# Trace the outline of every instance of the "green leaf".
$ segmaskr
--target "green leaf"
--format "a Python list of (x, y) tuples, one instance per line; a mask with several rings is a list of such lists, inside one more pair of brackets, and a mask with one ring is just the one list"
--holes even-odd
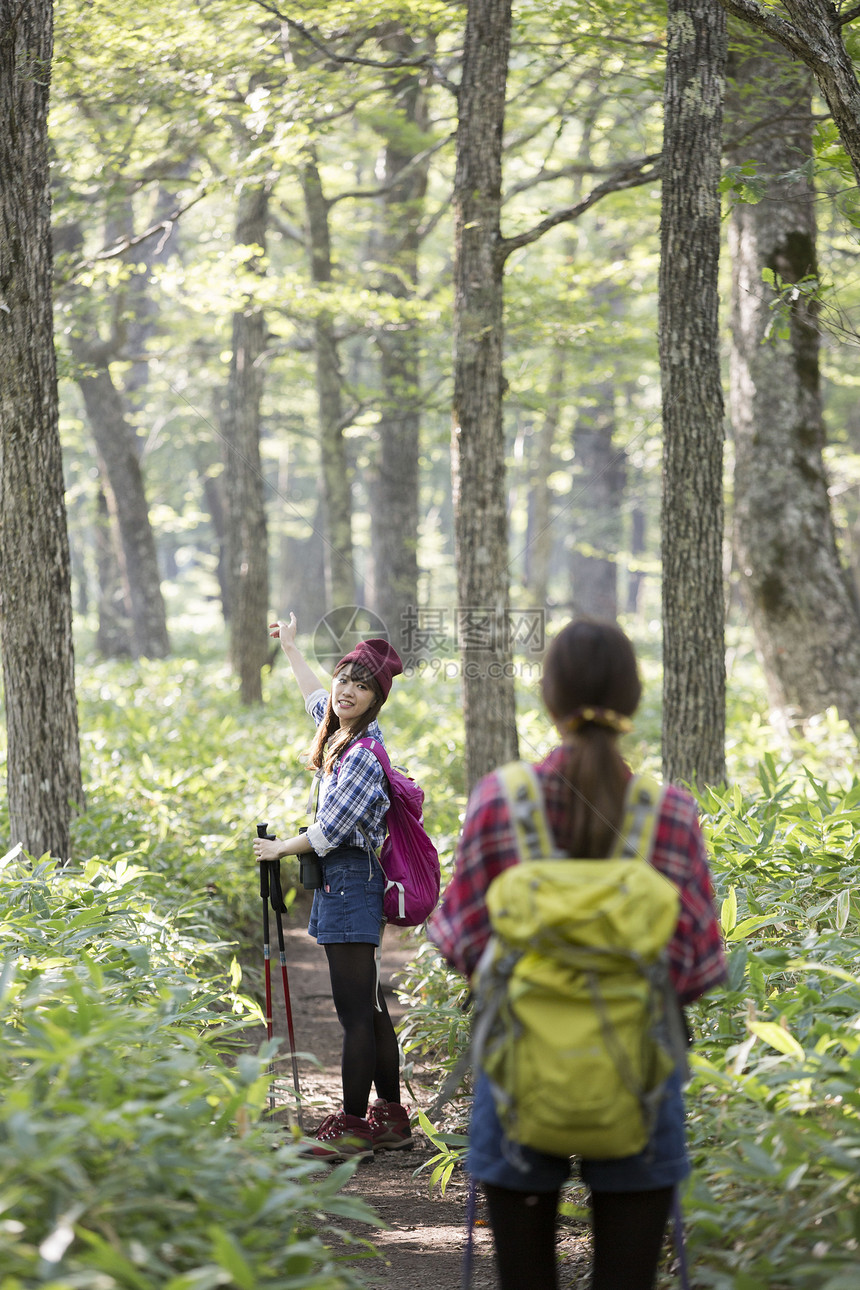
[(728, 935), (735, 926), (737, 919), (737, 900), (735, 887), (731, 887), (721, 906), (720, 917), (720, 922), (724, 935)]
[(747, 1025), (749, 1030), (771, 1047), (786, 1055), (801, 1058), (805, 1056), (803, 1046), (779, 1023), (748, 1020)]
[(212, 1226), (209, 1230), (216, 1259), (223, 1268), (228, 1271), (240, 1290), (256, 1290), (256, 1274), (246, 1259), (232, 1234)]
[(848, 888), (844, 888), (838, 895), (836, 905), (836, 925), (839, 931), (844, 931), (847, 924), (850, 912), (850, 905), (851, 893)]

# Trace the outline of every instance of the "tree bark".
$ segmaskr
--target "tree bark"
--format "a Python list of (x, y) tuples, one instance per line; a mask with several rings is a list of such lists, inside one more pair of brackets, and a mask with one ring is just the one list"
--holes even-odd
[[(323, 307), (318, 309), (314, 322), (314, 343), (322, 472), (322, 492), (325, 505), (326, 534), (325, 557), (326, 591), (330, 608), (345, 607), (355, 603), (355, 574), (352, 537), (351, 473), (345, 443), (340, 359), (332, 311)], [(329, 207), (325, 197), (314, 150), (310, 148), (301, 176), (305, 205), (312, 282), (325, 288), (333, 278), (329, 225)]]
[(639, 561), (646, 553), (646, 532), (647, 518), (644, 506), (638, 500), (633, 503), (631, 514), (631, 523), (630, 542), (631, 564), (628, 574), (626, 609), (628, 614), (635, 615), (641, 611), (641, 597), (646, 575), (638, 565)]
[(552, 518), (552, 492), (548, 481), (552, 471), (556, 437), (560, 421), (564, 386), (567, 351), (564, 345), (555, 345), (551, 354), (549, 383), (544, 395), (544, 419), (535, 437), (537, 449), (530, 471), (530, 481), (527, 502), (527, 527), (525, 556), (524, 583), (534, 607), (544, 607), (547, 601), (554, 537)]
[(833, 704), (856, 729), (860, 712), (860, 615), (837, 549), (823, 455), (825, 437), (820, 380), (816, 301), (801, 290), (783, 312), (774, 313), (776, 289), (762, 280), (762, 270), (770, 270), (783, 283), (817, 288), (815, 193), (805, 174), (798, 174), (804, 159), (812, 157), (812, 76), (772, 41), (751, 32), (731, 61), (731, 91), (727, 105), (733, 138), (727, 151), (733, 163), (755, 162), (757, 180), (767, 188), (756, 204), (737, 202), (731, 214), (732, 298), (731, 412), (735, 441), (735, 544), (745, 602), (748, 606), (774, 707), (788, 717), (807, 717)]
[(574, 476), (577, 497), (574, 545), (571, 557), (571, 576), (575, 614), (589, 616), (612, 622), (616, 620), (618, 609), (618, 587), (617, 566), (620, 532), (620, 518), (625, 476), (624, 462), (613, 446), (615, 422), (613, 391), (608, 388), (604, 392), (605, 402), (581, 411), (575, 431), (576, 455), (578, 466)]
[[(415, 650), (410, 624), (414, 622), (418, 603), (419, 457), (422, 404), (420, 362), (421, 340), (417, 324), (403, 321), (377, 332), (382, 390), (378, 459), (372, 491), (372, 540), (374, 607), (388, 628), (391, 642), (407, 663)], [(384, 147), (382, 173), (382, 229), (378, 257), (383, 267), (379, 286), (388, 294), (404, 301), (414, 296), (418, 281), (419, 228), (424, 208), (429, 160), (415, 165), (414, 149), (405, 145), (427, 126), (426, 96), (419, 75), (400, 75), (390, 88), (398, 110)], [(403, 57), (414, 53), (415, 41), (402, 31), (382, 42), (385, 48)]]
[(82, 394), (88, 421), (95, 441), (111, 517), (120, 533), (122, 570), (132, 625), (132, 645), (135, 656), (162, 658), (170, 653), (170, 645), (155, 542), (134, 432), (126, 417), (122, 396), (114, 384), (102, 345), (93, 345), (78, 337), (70, 337), (70, 347), (78, 369), (76, 379)]
[(33, 855), (69, 856), (71, 815), (83, 802), (74, 679), (70, 567), (58, 422), (57, 385), (52, 312), (52, 264), (47, 119), (52, 50), (52, 9), (49, 0), (33, 0), (24, 6), (13, 0), (0, 0), (0, 374), (0, 623), (7, 731), (7, 783), (10, 837)]
[(452, 463), (459, 604), (458, 613), (464, 701), (467, 787), (494, 767), (517, 756), (516, 714), (509, 624), (508, 555), (503, 424), (503, 253), (500, 245), (501, 163), (511, 16), (510, 0), (470, 0), (467, 10), (453, 203), (455, 229), (454, 390), (452, 426)]
[[(234, 313), (227, 407), (224, 428), (226, 456), (224, 477), (228, 562), (230, 649), (232, 667), (239, 679), (241, 703), (248, 705), (262, 702), (262, 669), (268, 658), (268, 542), (260, 445), (260, 413), (264, 379), (262, 356), (266, 347), (266, 323), (263, 311), (249, 295), (243, 308)], [(247, 186), (240, 194), (236, 236), (237, 246), (265, 248), (270, 185), (266, 182)], [(253, 258), (249, 266), (252, 270), (257, 262)]]
[(95, 503), (93, 523), (98, 595), (97, 608), (98, 623), (95, 640), (96, 648), (104, 658), (132, 657), (131, 612), (127, 584), (122, 572), (122, 563), (119, 557), (119, 537), (114, 519), (111, 515), (104, 489), (99, 487)]
[[(223, 456), (217, 443), (205, 442), (197, 445), (194, 452), (195, 469), (201, 483), (204, 505), (208, 511), (212, 527), (216, 559), (215, 570), (224, 621), (229, 626), (231, 610), (226, 501), (226, 489), (224, 479)], [(219, 418), (221, 405), (220, 394), (216, 394), (215, 420)]]
[[(582, 382), (576, 394), (577, 411), (573, 434), (576, 504), (572, 511), (574, 518), (571, 575), (575, 613), (613, 622), (617, 619), (618, 607), (617, 561), (620, 544), (621, 511), (625, 480), (625, 461), (623, 452), (619, 454), (614, 445), (616, 423), (615, 402), (615, 382), (609, 374)], [(590, 312), (594, 317), (618, 307), (617, 295), (605, 281), (591, 292)]]
[(860, 185), (860, 85), (852, 56), (846, 48), (843, 36), (844, 23), (832, 0), (781, 0), (790, 21), (754, 0), (720, 0), (727, 12), (746, 21), (781, 45), (810, 68), (829, 107)]
[(712, 784), (725, 779), (725, 662), (722, 569), (723, 502), (722, 498), (723, 400), (720, 377), (717, 279), (720, 243), (720, 206), (718, 192), (721, 157), (721, 128), (726, 52), (725, 13), (707, 0), (670, 0), (664, 115), (663, 182), (659, 306), (664, 448), (662, 517), (663, 567), (663, 770), (668, 778)]

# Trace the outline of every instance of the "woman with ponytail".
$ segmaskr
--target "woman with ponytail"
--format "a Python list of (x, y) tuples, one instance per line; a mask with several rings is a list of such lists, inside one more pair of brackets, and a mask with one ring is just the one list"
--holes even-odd
[[(620, 752), (617, 738), (630, 730), (642, 690), (632, 643), (615, 624), (579, 619), (564, 628), (547, 651), (542, 684), (543, 700), (562, 741), (536, 768), (556, 845), (564, 855), (585, 859), (609, 856), (622, 819), (625, 794), (631, 773)], [(592, 1290), (652, 1290), (674, 1190), (688, 1173), (680, 1077), (670, 1077), (649, 1144), (643, 1152), (619, 1159), (580, 1161), (581, 1174), (590, 1191), (593, 1229)], [(481, 1184), (487, 1200), (502, 1290), (556, 1290), (555, 1227), (560, 1192), (570, 1173), (570, 1160), (527, 1148), (511, 1150), (497, 1116), (489, 1084), (483, 1075), (476, 1085), (470, 1130), (468, 1170)], [(670, 976), (681, 1005), (689, 1003), (724, 979), (725, 965), (706, 854), (692, 797), (669, 784), (662, 799), (651, 863), (678, 888), (681, 899), (678, 923), (668, 948)], [(495, 772), (478, 783), (470, 798), (458, 849), (454, 875), (428, 932), (450, 964), (470, 978), (491, 934), (485, 894), (496, 875), (520, 860), (504, 788)]]

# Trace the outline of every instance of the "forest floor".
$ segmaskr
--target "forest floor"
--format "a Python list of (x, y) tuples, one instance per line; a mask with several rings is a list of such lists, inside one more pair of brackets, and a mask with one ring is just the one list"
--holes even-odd
[[(418, 1171), (436, 1152), (427, 1138), (413, 1127), (414, 1149), (378, 1152), (371, 1162), (361, 1164), (343, 1191), (361, 1197), (382, 1220), (382, 1226), (339, 1220), (339, 1225), (354, 1238), (371, 1242), (379, 1256), (353, 1265), (370, 1290), (455, 1290), (461, 1284), (468, 1182), (464, 1172), (456, 1169), (443, 1195), (429, 1181), (430, 1170)], [(341, 1031), (332, 1005), (325, 952), (307, 933), (305, 911), (295, 908), (284, 918), (289, 987), (297, 1052), (313, 1054), (318, 1064), (299, 1059), (299, 1079), (304, 1107), (304, 1126), (306, 1133), (341, 1105), (340, 1059)], [(585, 1226), (563, 1224), (558, 1231), (563, 1290), (584, 1290), (588, 1282), (588, 1234)], [(386, 929), (382, 958), (382, 985), (396, 1026), (404, 1010), (395, 994), (397, 975), (415, 951), (415, 943), (395, 928)], [(495, 1290), (497, 1283), (491, 1239), (482, 1202), (479, 1196), (474, 1239), (472, 1290)], [(287, 1053), (285, 1012), (274, 925), (273, 929), (272, 976), (274, 1033), (284, 1038), (282, 1053)], [(418, 1068), (410, 1085), (419, 1104), (426, 1110), (437, 1092), (434, 1073)], [(280, 1062), (280, 1077), (291, 1087), (290, 1062)], [(404, 1090), (404, 1104), (411, 1105)]]

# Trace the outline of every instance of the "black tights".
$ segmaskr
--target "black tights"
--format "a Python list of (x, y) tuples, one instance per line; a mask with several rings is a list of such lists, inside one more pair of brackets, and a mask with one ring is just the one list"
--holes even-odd
[[(592, 1193), (593, 1243), (591, 1290), (653, 1290), (673, 1194), (672, 1187), (649, 1192)], [(492, 1228), (501, 1290), (557, 1290), (558, 1278), (555, 1251), (556, 1214), (559, 1192), (531, 1195), (483, 1183)]]
[[(399, 1076), (399, 1054), (396, 1036), (381, 989), (377, 990), (375, 946), (361, 943), (339, 943), (324, 945), (328, 961), (333, 1001), (343, 1032), (342, 1061), (343, 1104), (345, 1113), (364, 1118), (367, 1113), (371, 1084), (375, 1085), (377, 1096), (398, 1104), (400, 1099)], [(374, 1006), (378, 992), (379, 1010)]]

